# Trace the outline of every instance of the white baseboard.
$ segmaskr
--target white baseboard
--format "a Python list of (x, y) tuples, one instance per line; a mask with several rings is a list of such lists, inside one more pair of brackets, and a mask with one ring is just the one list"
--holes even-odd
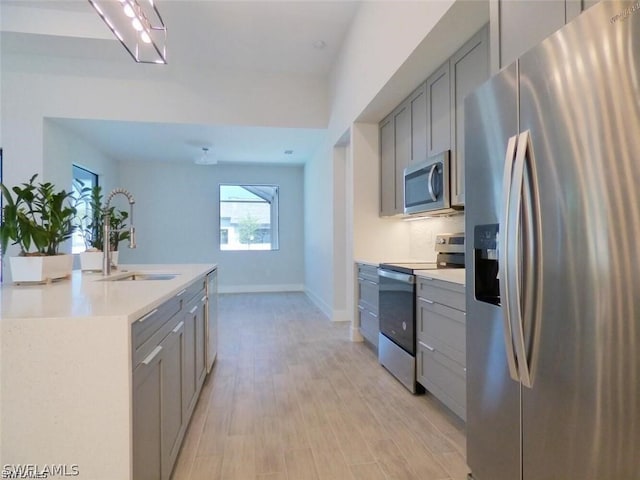
[(334, 310), (332, 316), (330, 317), (332, 322), (351, 322), (351, 318), (348, 315), (346, 310)]
[(361, 334), (358, 327), (353, 327), (352, 325), (351, 332), (351, 338), (350, 338), (352, 342), (364, 342), (364, 338)]
[(316, 295), (310, 290), (305, 288), (304, 292), (307, 296), (317, 308), (321, 310), (321, 311), (327, 318), (332, 319), (332, 310), (329, 305), (326, 304), (321, 298)]
[(235, 285), (227, 286), (219, 285), (218, 289), (218, 293), (262, 293), (285, 292), (305, 292), (304, 285), (300, 284), (275, 284), (273, 285)]

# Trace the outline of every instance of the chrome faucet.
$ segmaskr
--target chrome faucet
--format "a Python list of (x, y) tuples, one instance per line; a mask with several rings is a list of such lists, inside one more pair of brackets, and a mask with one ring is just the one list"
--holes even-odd
[(133, 205), (135, 202), (133, 195), (125, 189), (118, 188), (111, 191), (106, 200), (103, 210), (103, 265), (102, 272), (104, 276), (110, 275), (111, 271), (110, 234), (113, 232), (110, 232), (110, 203), (113, 197), (118, 194), (121, 194), (127, 197), (130, 206), (129, 219), (130, 226), (129, 229), (129, 248), (136, 248), (135, 237), (135, 228), (133, 225)]

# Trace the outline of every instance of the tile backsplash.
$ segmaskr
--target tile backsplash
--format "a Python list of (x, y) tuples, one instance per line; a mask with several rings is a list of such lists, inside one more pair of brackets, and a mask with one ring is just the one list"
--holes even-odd
[(442, 233), (453, 233), (464, 232), (464, 214), (450, 217), (427, 218), (409, 221), (410, 243), (410, 255), (412, 259), (436, 262), (435, 241), (436, 235)]

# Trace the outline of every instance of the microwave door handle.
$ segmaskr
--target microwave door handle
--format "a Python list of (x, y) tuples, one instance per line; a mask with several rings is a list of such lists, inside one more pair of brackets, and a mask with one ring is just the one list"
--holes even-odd
[(434, 164), (430, 169), (428, 177), (428, 189), (430, 197), (433, 202), (437, 201), (437, 197), (434, 191), (433, 184), (434, 175), (437, 169), (437, 164)]

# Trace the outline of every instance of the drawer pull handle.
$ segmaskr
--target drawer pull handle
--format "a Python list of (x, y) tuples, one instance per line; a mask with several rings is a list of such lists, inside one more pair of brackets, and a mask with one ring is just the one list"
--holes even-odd
[(198, 309), (198, 306), (197, 305), (195, 306), (191, 309), (190, 309), (189, 313), (192, 314)]
[(178, 333), (182, 328), (184, 325), (184, 321), (180, 321), (173, 330), (172, 332), (174, 333)]
[(201, 298), (201, 302), (203, 302), (203, 303), (207, 300), (207, 296), (206, 295)]
[(366, 282), (372, 285), (376, 286), (379, 285), (375, 282), (368, 280), (366, 280)]
[(363, 311), (365, 310), (364, 307), (363, 307), (359, 305), (358, 306), (358, 310)]
[(429, 304), (434, 304), (434, 301), (424, 298), (423, 299), (424, 301)]
[(378, 315), (372, 312), (369, 312), (370, 315), (376, 318), (378, 318)]
[(153, 360), (161, 351), (163, 347), (159, 345), (142, 361), (142, 364), (147, 365), (149, 365)]
[(432, 352), (435, 352), (435, 348), (432, 347), (420, 341), (419, 344), (423, 346), (425, 348)]
[(175, 297), (179, 297), (185, 293), (188, 290), (184, 289), (175, 295), (177, 296)]
[(158, 312), (158, 309), (156, 308), (139, 319), (138, 322), (143, 322)]

